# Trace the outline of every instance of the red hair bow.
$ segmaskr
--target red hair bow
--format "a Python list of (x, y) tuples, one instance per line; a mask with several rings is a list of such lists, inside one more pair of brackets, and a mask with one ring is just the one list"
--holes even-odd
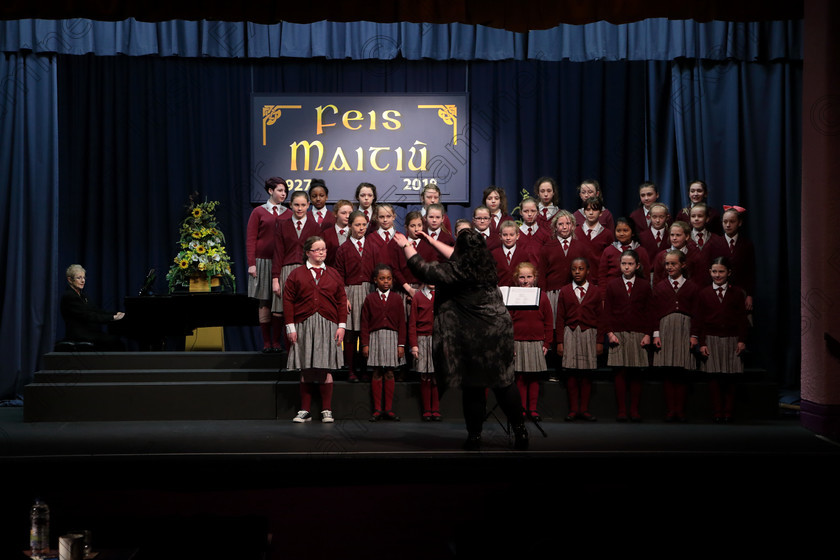
[(724, 205), (723, 207), (725, 212), (726, 211), (731, 210), (729, 209), (735, 210), (740, 213), (742, 213), (746, 212), (746, 209), (740, 206), (734, 205)]

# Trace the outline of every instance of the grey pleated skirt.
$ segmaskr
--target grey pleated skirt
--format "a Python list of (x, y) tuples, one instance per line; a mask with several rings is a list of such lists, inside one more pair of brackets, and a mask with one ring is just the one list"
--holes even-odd
[(366, 297), (371, 291), (371, 282), (363, 282), (360, 284), (345, 286), (345, 291), (351, 306), (351, 310), (347, 317), (346, 326), (346, 330), (361, 331), (361, 312)]
[(572, 330), (567, 326), (564, 330), (564, 344), (562, 360), (562, 367), (567, 369), (592, 370), (597, 369), (597, 358), (596, 349), (597, 329), (593, 328), (582, 331), (579, 326)]
[[(282, 266), (280, 279), (281, 293), (285, 288), (285, 283), (292, 271), (301, 266), (301, 264), (293, 264), (289, 265)], [(274, 313), (283, 313), (283, 305), (282, 294), (281, 297), (275, 297), (273, 302), (271, 311)]]
[(405, 358), (398, 358), (398, 332), (390, 329), (379, 329), (370, 333), (369, 352), (367, 363), (369, 367), (375, 367), (394, 368), (399, 367), (405, 364)]
[(272, 260), (256, 258), (256, 277), (248, 275), (248, 297), (257, 299), (261, 301), (271, 301), (276, 297), (272, 290), (272, 278), (271, 274)]
[(675, 367), (691, 370), (695, 370), (695, 360), (690, 351), (690, 332), (691, 320), (688, 315), (680, 313), (671, 313), (660, 320), (659, 328), (661, 341), (661, 348), (654, 352), (653, 366), (658, 367)]
[(414, 369), (420, 373), (434, 373), (434, 368), (432, 356), (432, 337), (429, 335), (419, 335), (417, 340), (418, 344), (418, 357), (415, 362)]
[(514, 361), (514, 371), (518, 373), (530, 373), (543, 372), (547, 370), (545, 358), (543, 351), (543, 341), (536, 340), (534, 341), (520, 341), (514, 340), (514, 347), (515, 354)]
[(297, 342), (290, 347), (287, 360), (287, 369), (316, 369), (328, 371), (337, 369), (343, 366), (343, 355), (340, 345), (336, 343), (334, 338), (338, 325), (328, 320), (317, 312), (301, 323), (296, 323)]
[(705, 372), (714, 373), (725, 373), (729, 374), (744, 373), (743, 359), (735, 354), (737, 347), (738, 337), (728, 337), (706, 336), (706, 343), (710, 355), (700, 362), (700, 369)]
[(557, 320), (557, 305), (558, 303), (560, 290), (552, 290), (548, 291), (544, 291), (550, 303), (551, 308), (553, 316), (553, 327), (556, 328)]
[(644, 336), (644, 333), (628, 332), (613, 332), (620, 342), (618, 346), (609, 346), (607, 365), (611, 367), (625, 367), (640, 368), (649, 366), (648, 354), (647, 349), (641, 346), (641, 341)]

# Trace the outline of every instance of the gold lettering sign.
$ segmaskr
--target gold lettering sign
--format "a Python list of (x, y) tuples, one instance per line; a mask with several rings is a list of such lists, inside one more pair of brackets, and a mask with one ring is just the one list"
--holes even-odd
[(274, 124), (282, 116), (282, 109), (301, 109), (302, 105), (264, 105), (262, 112), (262, 145), (266, 147), (266, 127)]

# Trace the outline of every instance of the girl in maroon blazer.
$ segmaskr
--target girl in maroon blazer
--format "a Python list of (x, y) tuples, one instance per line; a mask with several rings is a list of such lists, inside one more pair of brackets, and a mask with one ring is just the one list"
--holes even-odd
[(447, 224), (448, 220), (444, 208), (442, 204), (435, 203), (426, 207), (425, 223), (426, 227), (426, 233), (435, 240), (439, 241), (454, 247), (454, 238)]
[(498, 234), (499, 227), (502, 222), (513, 219), (508, 213), (506, 192), (500, 187), (492, 185), (483, 191), (482, 205), (487, 207), (490, 213), (491, 218), (490, 223), (491, 237)]
[[(647, 253), (649, 261), (653, 263), (660, 252), (668, 247), (670, 243), (669, 236), (669, 208), (663, 203), (657, 202), (652, 204), (648, 215), (650, 219), (650, 226), (641, 230), (637, 230), (639, 242)], [(652, 276), (653, 272), (651, 269), (647, 269), (648, 273)]]
[(651, 227), (651, 220), (649, 213), (652, 205), (658, 201), (659, 197), (659, 192), (657, 186), (651, 182), (644, 182), (639, 187), (639, 196), (640, 200), (639, 207), (630, 214), (630, 218), (634, 223), (636, 231), (640, 232)]
[[(599, 182), (593, 179), (586, 179), (578, 186), (577, 190), (582, 204), (585, 204), (586, 200), (592, 197), (600, 197), (603, 201), (603, 196)], [(599, 222), (611, 231), (614, 230), (614, 223), (612, 214), (606, 207), (602, 207), (602, 211), (599, 217)], [(583, 206), (574, 213), (577, 223), (582, 224), (585, 219)]]
[(654, 355), (653, 366), (661, 369), (663, 374), (667, 413), (665, 418), (666, 422), (685, 421), (685, 401), (687, 388), (686, 373), (695, 369), (695, 359), (690, 350), (698, 344), (696, 317), (699, 288), (697, 284), (687, 280), (684, 274), (687, 258), (681, 250), (671, 249), (665, 254), (665, 265), (666, 277), (656, 284), (653, 289), (654, 309), (654, 316), (657, 326), (653, 334)]
[(752, 241), (745, 236), (742, 230), (744, 209), (740, 207), (726, 207), (722, 219), (724, 234), (723, 240), (728, 249), (728, 256), (731, 266), (731, 282), (743, 289), (746, 293), (745, 306), (748, 312), (753, 312), (753, 298), (756, 286), (755, 259), (755, 250)]
[[(425, 260), (427, 256), (433, 259), (437, 253), (431, 245), (424, 239), (418, 236), (423, 229), (425, 223), (419, 211), (413, 211), (406, 214), (405, 225), (405, 234), (409, 241), (418, 252), (422, 254)], [(412, 298), (420, 287), (421, 283), (414, 275), (409, 268), (403, 250), (395, 255), (396, 261), (396, 267), (394, 268), (395, 284), (401, 287), (403, 294), (407, 295), (406, 303), (407, 309), (407, 313), (410, 308), (410, 298)]]
[[(682, 208), (676, 217), (676, 221), (690, 222), (690, 211), (697, 203), (704, 203), (708, 204), (708, 187), (705, 182), (698, 180), (694, 180), (689, 183), (688, 190), (689, 205)], [(721, 225), (721, 217), (718, 211), (713, 207), (709, 205), (709, 213), (708, 228), (710, 231), (719, 235), (723, 233)]]
[[(527, 413), (535, 421), (541, 421), (537, 408), (539, 392), (539, 375), (547, 370), (545, 355), (550, 348), (554, 336), (553, 329), (553, 311), (546, 295), (540, 290), (539, 309), (528, 309), (508, 308), (513, 321), (514, 339), (514, 371), (522, 402), (523, 413)], [(537, 279), (537, 267), (529, 262), (521, 262), (516, 267), (512, 275), (516, 280), (516, 284), (521, 287), (536, 287)]]
[(348, 381), (355, 383), (359, 381), (357, 372), (365, 372), (364, 364), (360, 362), (357, 346), (361, 329), (361, 311), (365, 299), (372, 289), (371, 279), (376, 262), (376, 252), (368, 242), (365, 234), (368, 223), (362, 211), (354, 211), (350, 216), (350, 236), (346, 243), (340, 246), (336, 254), (335, 269), (342, 280), (347, 296), (349, 310), (346, 319), (346, 332), (344, 338), (344, 362), (348, 369)]
[(691, 240), (697, 248), (703, 265), (703, 275), (693, 280), (700, 281), (704, 286), (710, 284), (711, 280), (708, 274), (708, 270), (713, 260), (720, 256), (726, 256), (729, 252), (722, 236), (712, 232), (708, 229), (709, 217), (709, 207), (704, 203), (698, 203), (690, 210)]
[(605, 289), (611, 279), (620, 277), (622, 273), (620, 265), (620, 261), (623, 253), (628, 250), (636, 251), (639, 262), (640, 268), (645, 271), (647, 284), (649, 284), (650, 272), (650, 261), (646, 252), (641, 246), (637, 240), (633, 222), (626, 217), (616, 219), (615, 234), (616, 241), (606, 248), (602, 254), (598, 269), (599, 273), (598, 285)]
[(408, 336), (410, 350), (414, 360), (414, 369), (420, 374), (420, 386), (422, 417), (424, 421), (440, 421), (441, 417), (439, 409), (439, 396), (432, 356), (432, 340), (434, 317), (434, 285), (425, 285), (415, 293), (411, 300), (410, 314), (408, 320)]
[(491, 251), (501, 245), (499, 235), (493, 231), (490, 225), (493, 221), (490, 209), (485, 206), (479, 205), (473, 211), (473, 226), (476, 232), (484, 237), (487, 248)]
[(560, 291), (557, 304), (555, 334), (558, 355), (562, 356), (562, 366), (567, 375), (567, 389), (569, 396), (570, 411), (564, 420), (571, 421), (579, 419), (595, 422), (596, 418), (588, 410), (591, 391), (591, 374), (597, 367), (597, 356), (603, 352), (602, 336), (599, 335), (598, 320), (603, 308), (603, 301), (598, 286), (589, 281), (590, 266), (587, 258), (579, 257), (573, 259), (570, 266), (573, 282), (562, 287)]
[(332, 371), (341, 367), (343, 361), (340, 347), (344, 337), (347, 300), (342, 280), (335, 270), (325, 265), (326, 245), (322, 238), (313, 235), (305, 241), (303, 247), (307, 262), (290, 273), (283, 290), (285, 318), (289, 347), (287, 369), (299, 369), (301, 373), (300, 381), (301, 407), (293, 422), (301, 423), (310, 421), (311, 393), (317, 385), (322, 401), (321, 422), (334, 422), (331, 404), (333, 384)]
[(323, 179), (317, 179), (315, 178), (310, 180), (309, 190), (308, 191), (311, 205), (309, 210), (314, 221), (320, 226), (322, 230), (326, 229), (335, 223), (335, 215), (326, 208), (328, 196), (328, 189)]
[(309, 198), (307, 193), (303, 191), (294, 191), (291, 195), (291, 203), (292, 215), (290, 219), (279, 221), (277, 225), (274, 248), (274, 256), (272, 264), (272, 280), (274, 293), (278, 295), (279, 304), (272, 309), (272, 313), (283, 313), (282, 289), (291, 271), (303, 264), (306, 259), (303, 248), (304, 243), (309, 237), (321, 235), (321, 229), (308, 214)]
[(373, 413), (369, 421), (375, 422), (382, 418), (399, 421), (399, 417), (392, 411), (395, 386), (394, 370), (404, 364), (404, 342), (406, 338), (406, 322), (403, 301), (397, 293), (392, 290), (393, 276), (391, 267), (385, 264), (378, 264), (374, 271), (374, 283), (377, 289), (366, 297), (362, 310), (362, 323), (361, 340), (362, 352), (373, 371), (371, 386), (373, 401)]
[[(629, 420), (636, 422), (641, 421), (639, 407), (642, 384), (641, 371), (649, 365), (648, 347), (651, 341), (650, 333), (654, 330), (651, 319), (652, 291), (645, 272), (641, 264), (639, 251), (628, 249), (621, 253), (619, 261), (620, 272), (618, 276), (610, 279), (604, 286), (604, 306), (602, 330), (606, 332), (609, 350), (607, 365), (613, 368), (617, 408), (617, 421), (622, 422)], [(628, 376), (630, 385), (630, 412), (628, 418), (627, 409), (627, 382)], [(619, 221), (616, 226), (617, 233), (624, 224)]]
[(368, 221), (369, 226), (369, 231), (375, 230), (377, 226), (376, 224), (375, 207), (378, 198), (377, 193), (376, 186), (370, 183), (362, 182), (357, 187), (355, 193), (355, 198), (358, 204), (357, 210), (362, 211)]
[(392, 204), (382, 203), (376, 205), (374, 213), (376, 224), (375, 230), (369, 226), (366, 234), (368, 243), (375, 249), (377, 258), (377, 263), (387, 264), (393, 268), (397, 265), (398, 259), (398, 255), (401, 251), (394, 241), (394, 234), (396, 233), (395, 222), (396, 214)]
[(576, 237), (588, 245), (593, 259), (600, 261), (601, 256), (605, 248), (614, 242), (614, 232), (599, 222), (599, 219), (603, 209), (603, 202), (600, 197), (591, 197), (584, 202), (583, 212), (584, 216), (584, 221), (576, 226)]
[(272, 263), (274, 256), (275, 233), (278, 220), (290, 218), (291, 212), (281, 204), (287, 196), (287, 185), (285, 180), (279, 177), (272, 177), (265, 181), (265, 188), (270, 198), (266, 203), (254, 209), (249, 218), (246, 233), (246, 256), (249, 277), (248, 296), (259, 301), (258, 315), (263, 343), (263, 352), (278, 351), (282, 349), (282, 340), (284, 336), (283, 318), (272, 315), (271, 309), (275, 296), (272, 291)]
[[(588, 262), (592, 262), (589, 248), (582, 242), (576, 239), (574, 235), (575, 225), (575, 217), (566, 210), (560, 210), (555, 215), (553, 222), (554, 235), (543, 247), (540, 253), (538, 267), (540, 288), (545, 291), (554, 309), (556, 309), (560, 289), (572, 281), (571, 266), (573, 260), (577, 258), (586, 258)], [(594, 279), (598, 274), (591, 274)]]
[[(525, 198), (520, 204), (520, 213), (523, 223), (519, 226), (520, 236), (518, 243), (525, 247), (527, 246), (532, 253), (538, 254), (543, 246), (550, 238), (550, 223), (543, 226), (540, 225), (539, 220), (540, 215), (537, 200), (533, 198)], [(552, 214), (556, 213), (556, 209)]]
[(742, 290), (730, 283), (731, 271), (729, 259), (724, 256), (713, 260), (710, 271), (713, 283), (700, 291), (698, 309), (698, 334), (701, 358), (701, 370), (711, 374), (709, 383), (714, 421), (727, 423), (732, 421), (735, 391), (735, 377), (744, 371), (743, 360), (748, 328), (747, 312), (744, 303), (746, 295)]
[(424, 186), (420, 194), (422, 206), (420, 212), (425, 222), (429, 207), (432, 205), (440, 205), (440, 208), (442, 216), (442, 224), (446, 231), (451, 232), (452, 230), (452, 226), (444, 206), (441, 202), (441, 190), (436, 184), (432, 183)]
[(353, 211), (353, 206), (351, 202), (347, 200), (338, 200), (334, 206), (332, 214), (334, 216), (332, 225), (323, 228), (322, 235), (327, 245), (327, 255), (326, 264), (334, 267), (336, 254), (338, 247), (344, 243), (350, 236), (349, 219), (350, 215)]
[(658, 254), (653, 262), (654, 272), (653, 286), (666, 278), (665, 257), (669, 251), (677, 250), (685, 254), (685, 265), (683, 273), (689, 280), (701, 280), (708, 275), (708, 268), (704, 265), (702, 256), (693, 242), (690, 238), (691, 227), (686, 223), (681, 221), (676, 221), (670, 226), (669, 233), (670, 246)]
[(538, 201), (538, 215), (537, 220), (539, 225), (548, 231), (549, 235), (552, 235), (551, 221), (553, 217), (559, 210), (559, 190), (556, 181), (550, 177), (544, 176), (537, 179), (534, 184), (533, 193), (534, 198)]
[(513, 286), (518, 285), (518, 277), (515, 273), (517, 267), (520, 263), (534, 261), (534, 255), (527, 247), (523, 247), (519, 242), (521, 238), (517, 224), (512, 219), (502, 223), (499, 229), (499, 235), (502, 245), (491, 251), (495, 261), (499, 286)]

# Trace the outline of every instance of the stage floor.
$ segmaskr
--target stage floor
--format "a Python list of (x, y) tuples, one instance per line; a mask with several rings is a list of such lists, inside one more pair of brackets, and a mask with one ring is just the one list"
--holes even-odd
[[(0, 467), (15, 482), (6, 493), (0, 541), (25, 549), (28, 507), (35, 496), (44, 496), (51, 505), (57, 530), (92, 528), (103, 547), (153, 549), (152, 558), (366, 558), (377, 556), (399, 558), (526, 557), (563, 549), (573, 542), (601, 553), (625, 553), (630, 543), (644, 544), (646, 551), (674, 551), (656, 536), (674, 532), (691, 539), (692, 548), (717, 550), (716, 539), (707, 542), (709, 525), (772, 528), (772, 538), (758, 539), (750, 530), (731, 542), (748, 542), (751, 550), (778, 552), (778, 540), (808, 534), (840, 495), (836, 481), (840, 458), (840, 446), (803, 429), (795, 418), (732, 425), (644, 423), (626, 425), (603, 419), (594, 423), (543, 422), (546, 439), (531, 425), (531, 450), (515, 453), (495, 418), (486, 422), (482, 452), (462, 452), (465, 430), (460, 419), (433, 423), (414, 421), (368, 423), (367, 419), (340, 419), (333, 424), (269, 421), (25, 422), (20, 408), (0, 408)], [(201, 556), (184, 555), (183, 528), (195, 533), (188, 552), (201, 548)], [(240, 553), (243, 541), (255, 547), (253, 555)], [(261, 553), (266, 535), (273, 535), (273, 544)]]

